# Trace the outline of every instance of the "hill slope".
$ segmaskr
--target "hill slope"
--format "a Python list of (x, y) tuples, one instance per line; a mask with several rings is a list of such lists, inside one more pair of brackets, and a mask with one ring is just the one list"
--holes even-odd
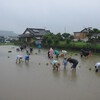
[(0, 30), (0, 36), (5, 36), (3, 37), (12, 36), (19, 36), (17, 34), (12, 31), (8, 31)]

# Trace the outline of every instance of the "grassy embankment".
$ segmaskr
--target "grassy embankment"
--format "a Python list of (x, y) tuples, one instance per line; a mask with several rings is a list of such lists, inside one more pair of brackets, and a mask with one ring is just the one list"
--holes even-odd
[(93, 51), (93, 52), (100, 53), (100, 44), (96, 44), (83, 42), (71, 42), (70, 44), (66, 44), (66, 42), (60, 42), (58, 47), (62, 49), (66, 49), (78, 51), (84, 48), (85, 49), (89, 49)]

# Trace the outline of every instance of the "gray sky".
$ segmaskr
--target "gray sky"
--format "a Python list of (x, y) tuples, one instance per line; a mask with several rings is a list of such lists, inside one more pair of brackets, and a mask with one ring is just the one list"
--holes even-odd
[(28, 27), (35, 28), (45, 28), (49, 30), (54, 33), (58, 33), (59, 32), (64, 33), (65, 31), (71, 33), (78, 31), (81, 31), (83, 28), (88, 27), (92, 27), (100, 29), (100, 0), (0, 0), (0, 30), (8, 30), (13, 31), (18, 34), (22, 34), (24, 30)]

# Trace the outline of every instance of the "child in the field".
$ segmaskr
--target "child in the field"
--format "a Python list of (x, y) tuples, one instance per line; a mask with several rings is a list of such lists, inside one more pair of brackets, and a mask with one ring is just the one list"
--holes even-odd
[(33, 49), (34, 48), (30, 47), (30, 53), (32, 53)]
[(59, 52), (58, 50), (54, 50), (54, 54), (56, 55), (56, 58), (58, 58), (60, 53)]
[(25, 63), (29, 63), (29, 60), (30, 58), (28, 54), (26, 54), (25, 57)]
[(16, 59), (16, 63), (21, 63), (23, 59), (23, 56), (19, 55), (17, 55)]
[(65, 57), (67, 55), (67, 51), (66, 50), (62, 50), (62, 52), (64, 55)]
[(53, 60), (52, 62), (53, 70), (57, 70), (57, 72), (60, 67), (60, 62), (57, 60)]
[(100, 71), (100, 62), (97, 62), (95, 65), (95, 72), (96, 72)]
[(68, 59), (64, 58), (62, 64), (63, 62), (64, 68), (65, 70), (67, 65), (67, 60)]
[(51, 47), (49, 51), (50, 57), (51, 58), (53, 58), (54, 51)]

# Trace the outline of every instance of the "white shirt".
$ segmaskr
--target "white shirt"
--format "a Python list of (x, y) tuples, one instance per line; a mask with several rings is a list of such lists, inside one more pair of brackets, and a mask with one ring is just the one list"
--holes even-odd
[(62, 50), (63, 55), (64, 54), (67, 54), (67, 51), (66, 50)]
[(57, 60), (53, 60), (52, 63), (53, 65), (57, 63), (58, 61)]
[(97, 69), (100, 69), (100, 62), (97, 62), (95, 65)]
[(20, 55), (19, 55), (17, 55), (16, 59), (18, 60), (19, 59), (24, 57)]

